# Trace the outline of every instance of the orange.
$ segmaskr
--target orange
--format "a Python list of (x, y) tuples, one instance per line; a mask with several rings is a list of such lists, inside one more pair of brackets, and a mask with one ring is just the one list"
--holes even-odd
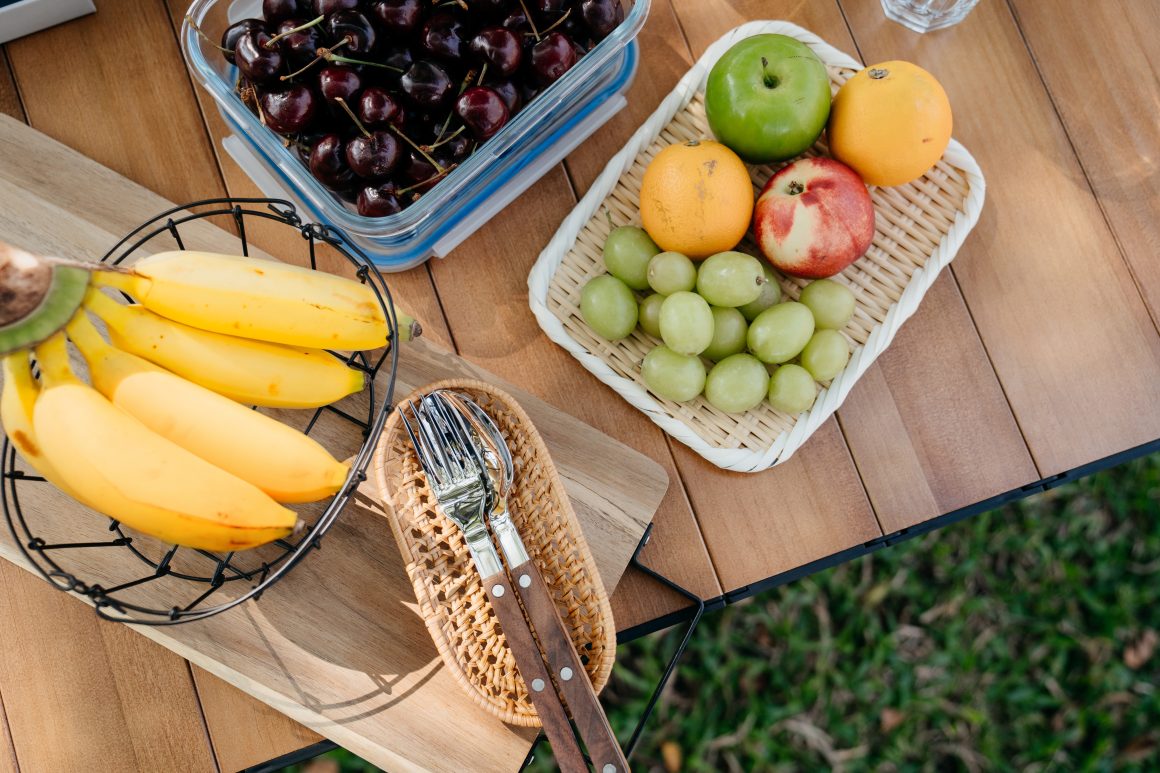
[(901, 185), (921, 177), (941, 158), (951, 138), (952, 114), (948, 98), (940, 83), (928, 72), (914, 64), (902, 61), (889, 61), (863, 69), (848, 80), (838, 91), (833, 100), (827, 129), (830, 149), (834, 157), (858, 171), (867, 184), (886, 186)]
[(733, 248), (744, 236), (751, 220), (754, 204), (754, 191), (747, 167), (733, 151), (718, 142), (707, 140), (694, 140), (668, 146), (656, 155), (644, 173), (640, 196), (640, 208), (643, 227), (662, 250), (682, 253), (693, 259), (700, 259)]

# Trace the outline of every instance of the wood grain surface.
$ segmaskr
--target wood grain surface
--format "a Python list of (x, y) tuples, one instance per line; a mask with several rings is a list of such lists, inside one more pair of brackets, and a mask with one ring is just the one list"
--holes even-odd
[[(628, 107), (446, 261), (390, 277), (399, 303), (424, 321), (428, 336), (645, 453), (665, 469), (671, 480), (645, 560), (707, 598), (731, 591), (878, 536), (1160, 436), (1154, 385), (1160, 370), (1160, 292), (1157, 160), (1160, 156), (1160, 71), (1151, 0), (985, 1), (958, 27), (921, 37), (883, 19), (878, 0), (653, 0)], [(865, 61), (908, 58), (937, 74), (955, 106), (955, 135), (973, 151), (989, 180), (988, 202), (976, 231), (888, 351), (859, 383), (840, 412), (791, 463), (755, 477), (725, 474), (670, 442), (579, 366), (542, 340), (526, 308), (525, 274), (563, 215), (699, 53), (729, 27), (757, 18), (786, 18)], [(258, 192), (217, 144), (226, 132), (211, 100), (189, 81), (174, 36), (187, 0), (97, 0), (99, 13), (9, 44), (0, 60), (0, 110), (25, 121), (168, 197), (183, 200), (223, 194), (254, 195)], [(218, 767), (234, 771), (313, 740), (310, 732), (197, 667), (174, 706), (200, 698)], [(24, 712), (36, 710), (35, 696), (9, 686), (44, 673), (11, 666), (0, 674), (0, 707), (13, 731), (9, 754), (24, 769), (69, 769), (69, 751), (39, 750)], [(685, 602), (630, 573), (612, 597), (618, 623), (632, 625), (675, 610)], [(254, 242), (273, 254), (293, 255), (299, 245), (271, 227), (252, 232)], [(61, 595), (26, 578), (28, 608), (45, 617)], [(164, 649), (144, 646), (134, 654), (137, 671), (166, 673)], [(120, 705), (114, 687), (107, 684), (74, 710)], [(66, 660), (52, 671), (54, 680), (86, 679)], [(115, 215), (119, 202), (84, 201), (98, 215)], [(479, 295), (487, 300), (482, 314), (465, 309), (462, 299)], [(177, 755), (162, 769), (177, 769), (192, 758)], [(86, 641), (88, 623), (77, 620), (75, 638)], [(45, 207), (36, 217), (55, 217), (57, 207)], [(7, 764), (0, 731), (0, 771)], [(90, 45), (110, 38), (117, 46)]]
[[(1089, 183), (1143, 294), (1154, 321), (1160, 320), (1160, 271), (1156, 271), (1160, 245), (1160, 154), (1160, 77), (1160, 39), (1155, 30), (1160, 8), (1150, 0), (1104, 0), (1098, 3), (1069, 0), (1048, 3), (1012, 0), (1011, 4), (1024, 37)], [(1060, 22), (1064, 19), (1082, 20), (1082, 24)]]

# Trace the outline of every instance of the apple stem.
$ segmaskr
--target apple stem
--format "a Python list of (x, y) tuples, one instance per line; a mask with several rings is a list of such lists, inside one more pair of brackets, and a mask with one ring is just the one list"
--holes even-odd
[(762, 57), (761, 59), (763, 74), (763, 79), (764, 83), (767, 88), (776, 88), (779, 84), (779, 79), (768, 71), (769, 63), (766, 57)]
[(359, 119), (343, 98), (340, 97), (335, 100), (350, 117), (358, 129), (365, 138), (369, 139), (373, 138), (371, 134)]
[(791, 181), (788, 186), (787, 191), (790, 195), (798, 195), (804, 192), (804, 186), (800, 182), (796, 181)]
[(321, 15), (311, 21), (290, 29), (284, 31), (270, 38), (264, 45), (265, 48), (272, 49), (275, 44), (290, 35), (307, 30), (323, 22), (326, 15)]

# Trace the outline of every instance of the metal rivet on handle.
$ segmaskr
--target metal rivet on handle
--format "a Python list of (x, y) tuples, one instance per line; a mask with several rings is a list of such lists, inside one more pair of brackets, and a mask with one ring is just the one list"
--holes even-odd
[(542, 679), (537, 678), (532, 680), (531, 686), (533, 691), (540, 692), (544, 690), (545, 684)]
[(503, 584), (498, 584), (493, 587), (492, 592), (495, 597), (503, 597), (505, 590)]
[(521, 588), (526, 588), (530, 587), (531, 583), (531, 579), (529, 575), (525, 574), (520, 576), (519, 580), (519, 584)]
[(609, 763), (604, 765), (602, 769), (602, 773), (617, 773), (617, 769), (614, 764)]
[(560, 671), (560, 675), (561, 679), (565, 681), (569, 681), (573, 676), (573, 672), (570, 667), (564, 666)]

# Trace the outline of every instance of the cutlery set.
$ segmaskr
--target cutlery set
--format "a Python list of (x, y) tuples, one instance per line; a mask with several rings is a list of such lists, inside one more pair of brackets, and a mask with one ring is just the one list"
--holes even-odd
[(626, 773), (629, 769), (575, 647), (540, 570), (528, 552), (508, 509), (508, 497), (517, 473), (508, 445), (495, 421), (467, 393), (442, 388), (407, 402), (399, 408), (400, 418), (439, 508), (463, 533), (471, 557), (485, 589), (562, 772), (577, 773), (591, 769), (576, 736), (584, 741), (593, 769), (601, 773)]

